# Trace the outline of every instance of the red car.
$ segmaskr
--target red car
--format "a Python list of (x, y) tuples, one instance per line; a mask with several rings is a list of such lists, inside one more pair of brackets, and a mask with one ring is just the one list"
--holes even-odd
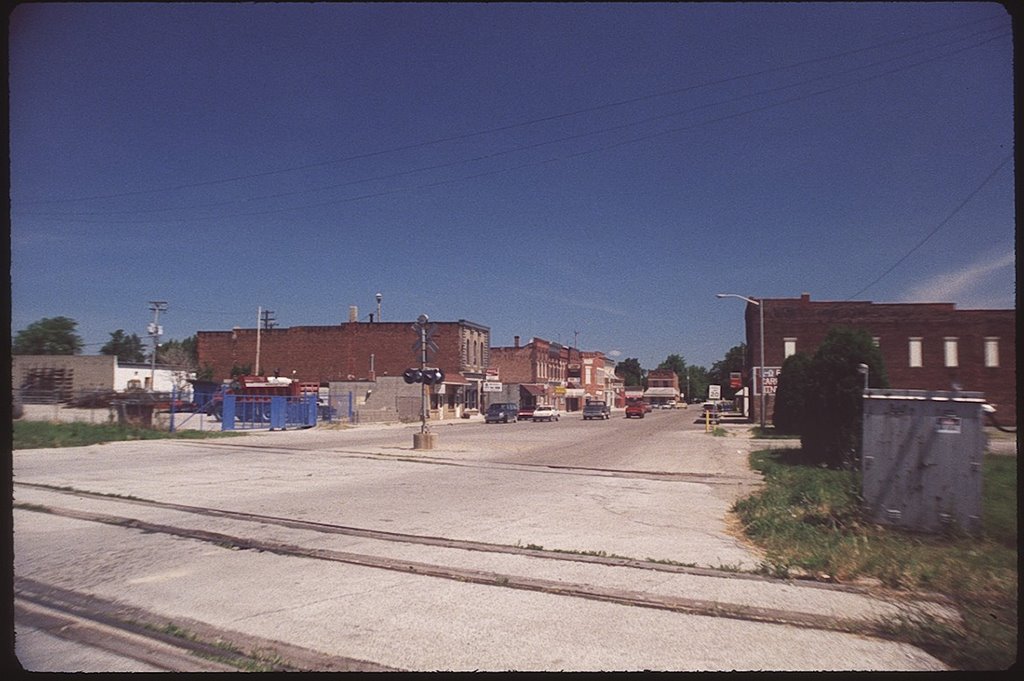
[(644, 403), (640, 402), (635, 402), (627, 405), (625, 411), (626, 418), (636, 417), (639, 418), (644, 418), (646, 411)]

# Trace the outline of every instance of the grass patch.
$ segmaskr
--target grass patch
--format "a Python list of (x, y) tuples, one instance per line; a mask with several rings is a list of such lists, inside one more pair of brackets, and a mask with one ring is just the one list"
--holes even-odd
[(755, 426), (749, 430), (752, 438), (759, 439), (767, 439), (790, 440), (795, 439), (799, 440), (799, 436), (796, 435), (777, 432), (774, 426), (766, 426), (762, 428), (761, 426)]
[(782, 577), (802, 571), (845, 583), (869, 576), (892, 588), (938, 592), (952, 598), (964, 619), (964, 631), (955, 632), (939, 627), (911, 626), (912, 635), (901, 632), (901, 638), (915, 643), (957, 670), (1006, 669), (1016, 662), (1017, 634), (1017, 546), (1016, 457), (986, 456), (984, 464), (983, 534), (979, 536), (915, 534), (872, 523), (865, 518), (861, 505), (859, 472), (827, 470), (805, 462), (799, 449), (753, 452), (750, 463), (765, 476), (765, 486), (733, 506), (749, 538), (763, 548), (767, 557), (762, 571)]
[(13, 449), (75, 447), (114, 441), (164, 439), (203, 439), (239, 436), (245, 433), (232, 432), (185, 430), (173, 433), (143, 428), (124, 426), (116, 424), (97, 424), (80, 422), (60, 423), (18, 420), (13, 422)]

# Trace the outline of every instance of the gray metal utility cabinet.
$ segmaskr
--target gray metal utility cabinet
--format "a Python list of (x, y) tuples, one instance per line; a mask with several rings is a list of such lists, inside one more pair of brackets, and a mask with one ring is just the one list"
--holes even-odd
[(983, 428), (982, 407), (985, 401), (982, 393), (934, 391), (869, 389), (864, 392), (862, 472), (862, 495), (870, 518), (877, 523), (934, 533), (956, 528), (974, 534), (981, 530), (982, 467), (986, 438)]

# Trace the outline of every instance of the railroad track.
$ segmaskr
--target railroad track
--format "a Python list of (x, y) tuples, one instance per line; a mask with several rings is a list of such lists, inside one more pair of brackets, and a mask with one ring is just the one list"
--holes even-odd
[[(152, 522), (121, 514), (78, 510), (54, 504), (15, 503), (13, 508), (209, 543), (223, 547), (268, 552), (280, 555), (335, 562), (450, 580), (588, 599), (689, 614), (721, 617), (867, 635), (896, 640), (887, 628), (872, 620), (839, 618), (809, 613), (690, 598), (676, 595), (654, 594), (592, 584), (577, 583), (382, 556), (311, 547), (265, 539), (243, 532), (231, 534), (192, 527)], [(88, 491), (17, 482), (15, 487), (25, 487), (60, 495), (67, 495), (187, 513), (195, 516), (226, 519), (264, 525), (272, 525), (324, 534), (337, 534), (377, 540), (500, 554), (514, 554), (547, 560), (611, 565), (665, 573), (681, 573), (709, 577), (793, 584), (791, 580), (780, 580), (760, 575), (617, 557), (553, 551), (544, 549), (393, 532), (207, 507), (107, 495)], [(849, 585), (830, 584), (806, 581), (800, 587), (878, 595), (878, 590)]]
[[(563, 474), (610, 477), (616, 478), (652, 480), (734, 486), (739, 483), (750, 484), (752, 479), (748, 476), (708, 473), (692, 473), (585, 467), (553, 464), (521, 463), (504, 461), (473, 459), (459, 459), (434, 455), (414, 455), (401, 448), (401, 454), (397, 454), (335, 449), (317, 449), (319, 453), (328, 453), (344, 457), (388, 461), (400, 461), (412, 463), (474, 468), (486, 468), (506, 470), (527, 470), (533, 472), (547, 472)], [(204, 441), (199, 445), (195, 443), (183, 443), (191, 446), (201, 446), (203, 449), (216, 448), (250, 450), (257, 449), (262, 451), (283, 453), (310, 452), (308, 448), (277, 445), (241, 444), (208, 441)]]
[(392, 668), (366, 661), (329, 655), (284, 643), (211, 626), (203, 622), (175, 617), (173, 623), (157, 613), (19, 576), (15, 581), (14, 615), (19, 626), (41, 630), (53, 636), (138, 662), (145, 668), (173, 672), (300, 671), (398, 671)]

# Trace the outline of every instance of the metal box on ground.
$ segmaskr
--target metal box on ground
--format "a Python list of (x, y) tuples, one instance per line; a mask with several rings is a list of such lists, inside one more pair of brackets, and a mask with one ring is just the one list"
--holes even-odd
[(961, 392), (869, 389), (864, 392), (862, 469), (862, 493), (869, 516), (874, 522), (919, 531), (936, 533), (955, 528), (974, 534), (981, 530), (982, 466), (986, 440), (982, 417), (983, 393)]

